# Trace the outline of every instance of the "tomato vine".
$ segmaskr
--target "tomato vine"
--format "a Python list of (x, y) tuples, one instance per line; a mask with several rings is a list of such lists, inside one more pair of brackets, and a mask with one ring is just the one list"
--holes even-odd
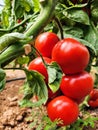
[[(67, 1), (61, 0), (20, 0), (5, 0), (5, 4), (0, 14), (0, 91), (2, 91), (6, 84), (6, 78), (5, 69), (15, 69), (21, 69), (25, 71), (26, 77), (23, 89), (24, 93), (24, 97), (22, 101), (20, 101), (20, 106), (32, 107), (39, 106), (43, 105), (43, 104), (47, 106), (48, 102), (57, 96), (61, 96), (64, 90), (60, 89), (60, 85), (62, 82), (63, 74), (69, 81), (72, 77), (72, 81), (76, 80), (75, 78), (81, 75), (81, 72), (85, 70), (88, 75), (93, 71), (95, 79), (94, 80), (94, 84), (90, 86), (92, 89), (92, 86), (98, 90), (98, 72), (97, 74), (98, 66), (98, 13), (97, 15), (98, 9), (98, 0), (65, 0)], [(64, 51), (59, 50), (61, 49), (59, 48), (56, 53), (54, 47), (51, 51), (50, 57), (53, 62), (48, 64), (44, 59), (43, 55), (41, 53), (46, 50), (42, 48), (42, 44), (36, 47), (36, 40), (37, 36), (41, 33), (46, 37), (45, 32), (54, 33), (58, 38), (63, 46), (60, 48)], [(33, 69), (29, 70), (28, 67), (32, 61), (39, 57), (41, 58), (48, 75), (47, 83), (45, 80), (45, 76), (38, 72)], [(71, 130), (77, 126), (78, 126), (79, 130), (82, 123), (82, 127), (86, 126), (89, 124), (87, 120), (91, 120), (91, 126), (93, 126), (92, 122), (98, 119), (88, 117), (87, 119), (78, 116), (77, 121), (64, 128), (65, 129)], [(81, 107), (80, 111), (85, 112), (85, 107), (89, 108), (90, 106), (88, 100), (90, 100), (90, 95), (91, 88), (88, 93), (78, 101)], [(85, 53), (79, 48), (77, 49), (78, 44), (73, 52), (73, 42), (75, 45), (78, 41), (79, 46), (85, 47), (88, 52), (89, 58), (87, 58), (87, 62), (85, 66), (81, 70), (81, 66), (78, 71), (74, 71), (82, 64), (85, 64), (85, 59), (87, 55), (82, 55)], [(59, 129), (59, 127), (63, 129), (63, 127), (58, 126), (60, 120), (55, 122), (56, 121), (52, 122), (46, 117), (44, 118), (48, 120), (45, 130), (52, 128), (48, 125), (52, 124), (54, 129)], [(44, 45), (47, 49), (47, 54), (50, 48), (50, 44), (48, 42), (45, 46), (45, 37), (42, 41), (44, 42), (43, 47)], [(37, 103), (33, 103), (29, 100), (36, 95), (38, 99)], [(12, 68), (6, 67), (13, 61), (15, 63)], [(26, 53), (26, 47), (29, 43), (29, 53)], [(52, 94), (52, 98), (50, 98), (49, 93), (49, 89)], [(59, 47), (57, 39), (56, 43), (52, 43)], [(64, 46), (64, 43), (68, 38), (69, 40)], [(53, 40), (47, 40), (50, 42), (54, 42), (54, 37)], [(72, 42), (72, 48), (68, 45)], [(71, 95), (66, 92), (65, 96)], [(66, 84), (70, 86), (66, 79)], [(66, 70), (67, 70), (70, 65), (68, 72), (64, 70)], [(81, 82), (80, 89), (83, 84)], [(73, 73), (72, 68), (74, 64)], [(39, 46), (40, 50), (37, 50)], [(61, 93), (55, 93), (59, 91)], [(87, 124), (83, 121), (84, 119)], [(71, 51), (69, 55), (69, 50)], [(17, 68), (17, 63), (19, 67)], [(64, 84), (63, 88), (65, 86), (65, 82)], [(74, 98), (70, 100), (75, 100)], [(86, 98), (84, 97), (89, 96)], [(39, 53), (39, 55), (36, 54)], [(26, 65), (26, 67), (23, 66)]]

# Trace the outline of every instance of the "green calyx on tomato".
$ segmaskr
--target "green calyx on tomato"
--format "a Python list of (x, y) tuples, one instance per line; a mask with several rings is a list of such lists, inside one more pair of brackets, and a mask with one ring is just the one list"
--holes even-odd
[(84, 71), (78, 74), (71, 75), (67, 75), (63, 76), (60, 86), (60, 88), (64, 95), (65, 95), (77, 101), (82, 101), (80, 100), (84, 98), (92, 91), (94, 83), (93, 80), (92, 76), (88, 73), (89, 72)]
[(70, 124), (74, 123), (77, 119), (78, 118), (79, 110), (77, 103), (75, 102), (69, 98), (65, 96), (59, 96), (53, 99), (53, 100), (48, 103), (47, 107), (47, 111), (49, 118), (53, 121), (60, 119), (61, 121), (62, 122), (57, 124), (57, 125), (62, 126), (70, 125)]
[(90, 55), (88, 49), (83, 44), (76, 40), (72, 38), (66, 38), (62, 40), (57, 43), (54, 47), (52, 53), (52, 60), (57, 62), (60, 66), (62, 69), (63, 73), (68, 74), (73, 74), (82, 72), (87, 66), (89, 62)]
[(35, 41), (35, 48), (39, 50), (39, 51), (42, 55), (43, 56), (51, 58), (51, 56), (52, 50), (54, 46), (59, 40), (58, 36), (54, 33), (52, 32), (43, 32), (45, 33), (41, 33), (40, 36), (39, 34)]

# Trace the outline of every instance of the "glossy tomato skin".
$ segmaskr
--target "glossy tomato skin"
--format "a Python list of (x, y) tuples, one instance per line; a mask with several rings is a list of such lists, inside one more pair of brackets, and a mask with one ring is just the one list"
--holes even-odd
[(88, 102), (89, 106), (93, 108), (97, 108), (98, 106), (98, 89), (94, 89), (90, 92), (89, 97), (89, 98)]
[(97, 101), (89, 100), (88, 103), (91, 108), (98, 108), (98, 99), (95, 100)]
[(39, 34), (35, 41), (35, 44), (36, 50), (37, 48), (42, 55), (43, 56), (51, 58), (51, 56), (52, 50), (54, 46), (59, 40), (59, 38), (55, 33), (51, 32), (43, 32), (45, 33), (41, 33), (40, 36)]
[[(41, 58), (42, 57), (38, 57), (36, 58), (29, 63), (28, 68), (29, 70), (33, 70), (37, 71), (42, 74), (45, 78), (46, 84), (48, 81), (48, 75), (47, 70)], [(43, 58), (47, 64), (50, 64), (52, 60), (50, 58), (44, 57)]]
[(94, 83), (93, 80), (92, 76), (87, 72), (85, 71), (82, 72), (78, 74), (70, 75), (63, 76), (60, 86), (60, 88), (63, 94), (77, 101), (81, 101), (86, 96), (90, 93), (93, 88)]
[(90, 55), (88, 49), (82, 44), (76, 40), (72, 38), (66, 38), (62, 40), (57, 43), (54, 47), (52, 53), (52, 60), (55, 61), (61, 66), (62, 70), (65, 74), (73, 74), (81, 72), (86, 68), (89, 62)]
[(53, 100), (48, 103), (47, 107), (47, 111), (49, 118), (53, 121), (57, 120), (55, 119), (61, 119), (59, 120), (63, 121), (61, 125), (60, 123), (57, 125), (62, 126), (64, 126), (69, 125), (76, 121), (78, 117), (79, 111), (78, 105), (72, 100), (65, 96), (59, 96), (53, 99)]

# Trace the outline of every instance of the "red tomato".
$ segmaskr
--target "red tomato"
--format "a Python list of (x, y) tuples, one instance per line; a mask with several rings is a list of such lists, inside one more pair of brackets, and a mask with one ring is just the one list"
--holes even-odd
[[(45, 77), (45, 81), (48, 82), (48, 75), (47, 70), (41, 58), (42, 57), (38, 57), (36, 58), (29, 63), (28, 68), (30, 70), (34, 70), (39, 72)], [(46, 57), (43, 57), (43, 58), (47, 64), (51, 63), (51, 59)]]
[(17, 22), (20, 23), (23, 21), (20, 19), (18, 19)]
[(88, 49), (82, 44), (78, 41), (72, 38), (68, 38), (64, 39), (58, 42), (54, 47), (52, 53), (52, 60), (57, 62), (61, 67), (63, 72), (66, 74), (72, 74), (82, 72), (87, 66), (89, 62), (89, 59), (90, 55)]
[(60, 126), (64, 126), (69, 125), (76, 121), (78, 117), (79, 111), (79, 109), (77, 103), (65, 96), (59, 96), (53, 99), (53, 100), (48, 103), (47, 107), (47, 111), (49, 118), (53, 121), (57, 120), (55, 119), (59, 119), (63, 122), (58, 124)]
[(98, 108), (98, 99), (94, 100), (96, 101), (92, 100), (89, 100), (88, 103), (90, 107), (94, 108)]
[(94, 100), (98, 99), (98, 89), (93, 89), (90, 93), (90, 99)]
[(93, 89), (89, 95), (89, 98), (88, 103), (90, 107), (94, 108), (98, 107), (98, 89)]
[(58, 36), (54, 33), (50, 32), (45, 32), (39, 35), (38, 36), (35, 41), (35, 48), (39, 50), (42, 55), (43, 56), (51, 58), (51, 56), (52, 50), (54, 46), (59, 40)]
[(60, 86), (60, 88), (64, 95), (65, 95), (77, 101), (77, 100), (81, 100), (82, 99), (90, 93), (93, 88), (93, 83), (94, 85), (93, 79), (89, 73), (85, 71), (82, 72), (78, 74), (70, 75), (63, 76)]

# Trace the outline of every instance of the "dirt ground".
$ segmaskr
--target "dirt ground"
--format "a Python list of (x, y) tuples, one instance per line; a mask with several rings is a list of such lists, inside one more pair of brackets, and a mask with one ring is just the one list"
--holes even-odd
[[(29, 108), (20, 108), (18, 104), (18, 102), (22, 97), (21, 93), (19, 93), (19, 90), (22, 85), (23, 85), (24, 81), (25, 80), (17, 80), (19, 81), (15, 81), (6, 83), (6, 88), (5, 86), (4, 92), (3, 90), (0, 94), (0, 130), (36, 130), (36, 127), (30, 128), (29, 125), (32, 121), (33, 123), (33, 119), (28, 121), (27, 118), (29, 117), (32, 110)], [(20, 77), (24, 77), (25, 76), (24, 72), (20, 71), (16, 70), (18, 71), (16, 71), (11, 70), (6, 72), (7, 76), (7, 80)], [(93, 109), (95, 110), (91, 110), (91, 114), (95, 116), (98, 116), (98, 109)], [(88, 128), (85, 129), (88, 130), (98, 130), (98, 122), (96, 122), (95, 126), (97, 127), (93, 129), (92, 129), (88, 127)]]

